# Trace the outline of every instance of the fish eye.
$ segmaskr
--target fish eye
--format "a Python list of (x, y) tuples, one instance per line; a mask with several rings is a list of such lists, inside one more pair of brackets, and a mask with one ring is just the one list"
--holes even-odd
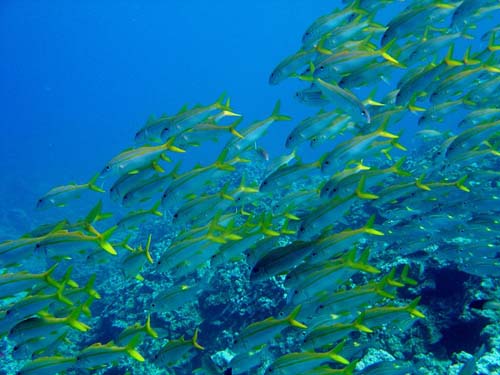
[(325, 68), (322, 64), (319, 68), (320, 71), (324, 71)]
[(294, 290), (294, 295), (298, 295), (299, 291), (298, 290)]
[(177, 219), (179, 217), (178, 213), (176, 213), (173, 215), (174, 219)]
[(109, 171), (110, 170), (110, 166), (108, 164), (105, 168), (106, 171)]
[(152, 308), (156, 307), (156, 305), (153, 301), (153, 303), (151, 303), (151, 307), (154, 307)]
[(325, 160), (325, 162), (324, 162), (327, 166), (328, 164), (329, 166), (330, 162), (329, 160)]

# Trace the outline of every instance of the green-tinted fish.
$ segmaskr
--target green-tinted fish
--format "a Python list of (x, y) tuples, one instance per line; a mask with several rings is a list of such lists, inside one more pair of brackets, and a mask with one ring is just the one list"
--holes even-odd
[(233, 157), (241, 153), (254, 145), (256, 141), (262, 137), (270, 126), (275, 122), (280, 121), (287, 121), (291, 120), (291, 117), (284, 115), (280, 113), (280, 101), (278, 100), (275, 105), (271, 115), (267, 118), (263, 120), (252, 123), (248, 127), (241, 131), (242, 138), (233, 138), (229, 140), (225, 147), (230, 157)]
[(218, 143), (218, 136), (225, 133), (229, 133), (238, 138), (244, 138), (235, 128), (242, 122), (243, 118), (244, 117), (240, 117), (229, 125), (220, 125), (214, 122), (205, 122), (194, 125), (191, 129), (180, 134), (176, 138), (177, 147), (186, 148), (189, 146), (200, 146), (204, 141), (211, 140)]
[(413, 4), (390, 20), (387, 26), (387, 29), (383, 35), (381, 40), (381, 44), (384, 45), (395, 38), (401, 39), (411, 34), (421, 32), (425, 30), (426, 26), (446, 17), (451, 14), (455, 9), (457, 5), (438, 2), (434, 2), (434, 1), (415, 6)]
[(89, 330), (89, 326), (77, 320), (82, 311), (81, 307), (74, 309), (68, 316), (61, 318), (57, 318), (48, 314), (44, 314), (38, 317), (34, 317), (23, 320), (14, 326), (9, 333), (9, 338), (16, 341), (26, 341), (40, 337), (54, 336), (57, 337), (58, 329), (68, 326), (73, 328), (81, 332), (85, 332)]
[(145, 360), (143, 357), (135, 348), (140, 342), (140, 335), (138, 334), (128, 342), (127, 346), (117, 346), (111, 341), (106, 344), (95, 343), (81, 350), (76, 357), (77, 361), (75, 367), (80, 368), (92, 369), (102, 365), (109, 364), (124, 356), (125, 354), (139, 362), (144, 362)]
[(344, 346), (344, 341), (329, 351), (320, 353), (321, 352), (297, 352), (285, 354), (274, 361), (266, 370), (265, 375), (291, 375), (300, 374), (319, 366), (327, 362), (332, 362), (336, 364), (340, 363), (341, 364), (348, 365), (350, 362), (339, 354)]
[(73, 184), (55, 187), (45, 194), (45, 195), (38, 199), (36, 207), (39, 209), (53, 207), (63, 207), (69, 202), (80, 197), (84, 192), (89, 191), (93, 191), (102, 193), (106, 192), (95, 184), (100, 174), (96, 174), (88, 183), (84, 184)]
[(163, 172), (163, 170), (158, 164), (158, 160), (161, 158), (167, 161), (171, 161), (163, 154), (167, 151), (178, 152), (186, 152), (174, 145), (175, 138), (169, 138), (164, 144), (156, 146), (144, 146), (124, 151), (112, 159), (103, 169), (100, 174), (101, 177), (105, 177), (114, 174), (121, 176), (125, 174), (133, 174), (138, 173), (138, 171), (148, 167), (151, 167), (159, 172)]
[(279, 274), (288, 272), (288, 270), (299, 264), (313, 249), (308, 242), (300, 241), (296, 241), (287, 245), (273, 249), (270, 251), (255, 264), (251, 271), (250, 276), (250, 281), (261, 281)]
[(405, 320), (407, 319), (409, 315), (413, 318), (419, 318), (424, 319), (425, 315), (416, 308), (420, 301), (421, 297), (417, 297), (406, 306), (387, 306), (375, 307), (365, 310), (362, 315), (364, 324), (371, 329), (375, 329), (388, 324), (392, 323), (397, 325), (398, 321)]
[(309, 62), (314, 60), (317, 53), (317, 50), (313, 48), (306, 50), (302, 49), (284, 59), (272, 72), (269, 78), (269, 84), (275, 85), (281, 82), (287, 78), (293, 75), (302, 68), (307, 66)]
[(232, 172), (236, 169), (232, 164), (233, 160), (227, 161), (228, 151), (225, 149), (220, 153), (215, 162), (207, 166), (198, 166), (180, 175), (172, 181), (164, 191), (161, 198), (162, 202), (161, 205), (166, 209), (173, 210), (180, 207), (186, 197), (200, 192), (200, 188), (204, 187), (210, 179), (214, 177), (216, 171), (222, 171), (225, 173)]
[(143, 267), (145, 262), (147, 261), (151, 264), (155, 264), (150, 254), (150, 250), (151, 242), (152, 235), (150, 233), (145, 247), (140, 246), (133, 252), (125, 257), (122, 262), (122, 268), (126, 277), (134, 277), (139, 280), (143, 279), (140, 273)]
[(298, 124), (287, 137), (285, 145), (288, 148), (294, 148), (306, 141), (324, 132), (328, 129), (336, 134), (340, 133), (349, 123), (350, 119), (350, 116), (340, 114), (338, 110), (326, 112), (320, 112), (315, 116), (307, 118)]
[(150, 306), (152, 311), (165, 313), (176, 310), (185, 305), (193, 302), (197, 301), (196, 295), (201, 289), (196, 285), (187, 285), (183, 284), (181, 285), (176, 285), (167, 289), (163, 291), (157, 296), (154, 299)]
[(36, 249), (46, 251), (49, 256), (55, 258), (74, 255), (73, 253), (86, 250), (86, 251), (98, 248), (103, 250), (112, 255), (116, 255), (117, 252), (109, 242), (111, 236), (117, 228), (117, 226), (112, 227), (102, 233), (99, 232), (89, 224), (88, 229), (95, 235), (88, 235), (80, 231), (75, 231), (71, 232), (66, 230), (60, 230), (50, 233), (42, 238), (43, 239), (36, 244)]
[(5, 332), (9, 330), (17, 323), (39, 312), (48, 308), (49, 306), (54, 305), (58, 302), (63, 305), (68, 306), (73, 306), (73, 302), (64, 295), (63, 294), (63, 287), (52, 294), (43, 294), (29, 295), (9, 306), (5, 312), (5, 316), (3, 320), (0, 320), (0, 332)]
[(41, 285), (44, 286), (51, 286), (59, 289), (63, 286), (51, 277), (57, 266), (55, 263), (48, 271), (38, 274), (32, 274), (24, 271), (16, 273), (6, 273), (0, 275), (0, 298), (4, 298), (11, 297), (18, 293), (32, 289)]
[(327, 153), (321, 160), (321, 170), (325, 173), (331, 173), (343, 169), (347, 162), (355, 160), (359, 160), (367, 155), (363, 154), (378, 137), (382, 137), (392, 139), (396, 139), (400, 137), (387, 131), (386, 128), (389, 122), (385, 122), (376, 130), (370, 133), (351, 138), (335, 146), (333, 150)]
[(188, 358), (190, 349), (193, 348), (200, 350), (205, 350), (198, 342), (198, 328), (196, 328), (193, 337), (189, 340), (185, 340), (183, 336), (179, 339), (174, 340), (170, 340), (159, 352), (155, 354), (153, 360), (155, 364), (159, 367), (172, 367), (179, 363)]
[(343, 110), (347, 114), (351, 116), (353, 120), (358, 122), (360, 124), (370, 123), (371, 120), (369, 112), (363, 103), (351, 92), (342, 88), (336, 84), (331, 84), (319, 78), (315, 78), (314, 82), (318, 87), (326, 98), (332, 102), (336, 106)]
[(271, 317), (261, 321), (253, 323), (244, 328), (239, 335), (232, 348), (233, 352), (250, 352), (259, 350), (275, 337), (288, 326), (294, 327), (302, 329), (306, 329), (308, 327), (296, 320), (296, 319), (302, 307), (299, 305), (286, 317), (279, 319)]
[(52, 375), (57, 374), (70, 369), (75, 366), (76, 362), (76, 357), (51, 356), (53, 357), (41, 357), (34, 359), (30, 361), (19, 370), (16, 374), (19, 375)]
[(311, 299), (323, 290), (329, 290), (339, 286), (357, 272), (362, 272), (374, 274), (381, 273), (378, 269), (368, 264), (369, 250), (365, 250), (356, 262), (355, 257), (357, 251), (356, 247), (338, 258), (318, 263), (304, 263), (297, 267), (288, 274), (286, 278), (285, 285), (292, 290), (290, 292), (291, 299), (296, 303), (301, 303)]
[(125, 329), (120, 333), (117, 339), (117, 344), (125, 346), (129, 344), (131, 340), (133, 340), (138, 335), (140, 339), (138, 341), (142, 341), (145, 335), (147, 335), (155, 339), (159, 337), (158, 333), (151, 327), (150, 314), (148, 314), (147, 319), (144, 325), (137, 323), (132, 326)]
[(314, 239), (324, 228), (333, 226), (342, 219), (344, 215), (356, 201), (356, 198), (370, 200), (377, 199), (378, 196), (364, 191), (365, 178), (361, 178), (357, 187), (351, 195), (343, 198), (335, 197), (314, 209), (304, 217), (298, 229), (298, 238), (303, 240)]
[(364, 324), (362, 315), (351, 323), (337, 323), (327, 326), (321, 326), (314, 329), (305, 336), (304, 341), (304, 348), (308, 350), (321, 350), (327, 347), (331, 347), (344, 338), (351, 332), (360, 331), (358, 332), (372, 333), (373, 331)]
[(154, 204), (150, 209), (139, 210), (131, 212), (119, 220), (118, 220), (116, 224), (119, 228), (126, 229), (132, 229), (137, 228), (139, 224), (147, 220), (147, 217), (151, 215), (162, 217), (163, 213), (157, 210), (160, 206), (161, 202), (160, 200)]
[(167, 124), (166, 123), (161, 132), (161, 138), (164, 140), (175, 136), (191, 128), (197, 124), (206, 120), (210, 116), (219, 111), (225, 116), (240, 116), (232, 111), (228, 98), (225, 104), (223, 102), (226, 94), (222, 94), (215, 103), (207, 106), (196, 106), (191, 109), (187, 109), (170, 118)]
[(366, 11), (359, 7), (359, 0), (355, 0), (347, 7), (341, 10), (336, 10), (317, 19), (307, 28), (302, 38), (303, 47), (309, 48), (319, 41), (326, 34), (332, 30), (334, 30), (340, 26), (345, 25), (348, 21), (356, 16), (368, 14)]

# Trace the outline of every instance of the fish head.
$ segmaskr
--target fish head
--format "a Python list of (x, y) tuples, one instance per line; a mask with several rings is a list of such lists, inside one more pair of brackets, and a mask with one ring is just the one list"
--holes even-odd
[(103, 178), (110, 175), (113, 169), (111, 164), (107, 164), (101, 171), (100, 173), (100, 177)]
[(36, 209), (46, 209), (52, 206), (52, 205), (49, 199), (43, 197), (38, 199), (36, 205)]
[(280, 72), (278, 68), (276, 68), (270, 75), (268, 81), (270, 85), (276, 85), (283, 80), (282, 74), (280, 74)]

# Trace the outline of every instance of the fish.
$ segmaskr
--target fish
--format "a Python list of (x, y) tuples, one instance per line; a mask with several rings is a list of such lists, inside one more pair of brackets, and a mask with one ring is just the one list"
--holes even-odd
[(91, 369), (102, 365), (106, 365), (117, 360), (127, 354), (131, 358), (139, 362), (145, 362), (144, 357), (134, 348), (140, 343), (140, 336), (138, 335), (131, 339), (127, 345), (123, 346), (116, 346), (113, 341), (108, 342), (107, 344), (95, 343), (83, 349), (77, 354), (75, 367), (78, 368)]
[(172, 340), (163, 346), (154, 356), (154, 363), (159, 367), (166, 367), (164, 366), (172, 367), (178, 364), (184, 359), (188, 358), (191, 347), (201, 351), (205, 348), (198, 343), (198, 335), (199, 331), (197, 327), (194, 332), (193, 337), (189, 340), (185, 340), (183, 336), (178, 339)]
[(297, 305), (288, 316), (281, 318), (270, 317), (258, 322), (252, 323), (244, 328), (233, 343), (232, 350), (236, 352), (252, 352), (259, 351), (269, 342), (287, 327), (293, 327), (305, 330), (308, 327), (296, 319), (301, 310), (301, 306)]
[(59, 373), (70, 369), (74, 367), (76, 362), (76, 357), (51, 356), (53, 357), (40, 357), (32, 360), (25, 364), (17, 373), (19, 375), (51, 375)]
[(40, 198), (37, 200), (36, 209), (46, 209), (52, 207), (63, 207), (72, 201), (80, 197), (84, 192), (89, 191), (103, 193), (106, 191), (96, 185), (96, 182), (100, 175), (96, 173), (88, 183), (84, 184), (73, 184), (55, 187), (50, 190)]
[(144, 146), (123, 151), (108, 162), (101, 172), (99, 177), (104, 178), (110, 175), (115, 175), (122, 176), (126, 174), (136, 174), (142, 169), (149, 167), (154, 169), (159, 172), (164, 172), (163, 168), (159, 167), (158, 161), (160, 158), (167, 161), (171, 160), (163, 154), (167, 151), (182, 153), (186, 151), (174, 146), (175, 138), (169, 138), (166, 142), (161, 145), (155, 146)]
[(338, 364), (348, 365), (349, 361), (339, 354), (343, 347), (344, 343), (343, 342), (327, 352), (295, 352), (289, 353), (277, 358), (266, 370), (265, 374), (273, 374), (288, 375), (300, 373), (310, 370), (326, 362), (331, 362)]

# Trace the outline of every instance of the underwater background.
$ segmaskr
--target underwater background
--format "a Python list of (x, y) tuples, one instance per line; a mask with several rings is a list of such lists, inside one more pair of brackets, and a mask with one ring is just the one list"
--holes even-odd
[[(3, 281), (26, 277), (29, 285), (11, 293), (1, 292), (0, 374), (232, 374), (500, 374), (498, 216), (499, 147), (498, 78), (500, 62), (497, 44), (500, 14), (498, 1), (256, 1), (252, 2), (156, 1), (3, 1), (0, 6), (0, 98), (3, 110), (0, 161), (2, 176), (0, 210), (0, 256)], [(105, 175), (103, 168), (128, 148), (164, 144), (158, 141), (137, 142), (136, 133), (148, 124), (148, 118), (183, 114), (182, 107), (208, 106), (220, 97), (233, 114), (214, 122), (224, 127), (236, 120), (238, 134), (208, 134), (201, 145), (178, 146), (187, 152), (166, 152), (172, 163), (160, 161), (167, 174), (182, 160), (172, 179), (215, 162), (242, 159), (228, 175), (215, 168), (185, 190), (184, 203), (222, 192), (238, 200), (227, 206), (214, 199), (212, 212), (200, 214), (195, 207), (187, 208), (189, 218), (176, 224), (180, 201), (164, 203), (169, 182), (130, 205), (108, 194), (117, 178), (136, 174), (136, 169)], [(353, 89), (356, 99), (334, 90), (333, 100), (321, 82), (339, 82), (317, 70), (327, 53), (319, 50), (280, 83), (269, 85), (270, 75), (285, 58), (305, 49), (302, 40), (305, 31), (322, 16), (341, 12), (351, 4), (352, 13), (336, 27), (367, 21), (368, 52), (387, 46), (390, 58), (379, 55), (354, 72), (366, 74), (368, 81)], [(457, 79), (454, 89), (435, 100), (424, 96), (435, 88), (409, 88), (416, 95), (400, 104), (390, 94), (427, 68), (444, 60), (453, 45), (451, 69), (478, 72), (471, 81)], [(29, 319), (61, 318), (87, 303), (83, 297), (69, 297), (95, 277), (89, 316), (81, 308), (83, 326), (71, 327), (50, 351), (43, 344), (48, 332), (26, 340), (15, 335), (15, 327)], [(52, 250), (49, 236), (75, 230), (97, 238), (136, 210), (148, 210), (159, 200), (158, 214), (146, 212), (136, 224), (118, 227), (106, 240), (119, 251), (116, 257), (95, 248), (97, 239), (88, 248)], [(354, 118), (354, 122), (336, 135), (323, 128), (324, 144), (312, 146), (301, 134), (297, 147), (284, 147), (287, 139), (304, 119), (322, 115), (321, 108)], [(58, 185), (85, 184), (103, 170), (95, 185), (107, 193), (87, 192), (59, 206), (37, 209), (37, 201)], [(195, 239), (206, 224), (211, 225), (205, 238), (218, 246), (199, 244), (213, 256), (189, 269), (198, 253), (182, 254), (182, 267), (164, 256), (177, 244)], [(357, 174), (365, 164), (375, 172), (348, 186), (337, 202), (322, 190), (335, 173)], [(346, 310), (320, 313), (329, 297), (340, 298), (340, 292), (377, 285), (367, 298), (344, 303)], [(390, 40), (379, 42), (391, 20), (411, 9), (424, 18)], [(8, 313), (38, 294), (52, 301), (22, 319), (9, 321)], [(376, 141), (397, 139), (398, 145), (382, 146), (356, 137), (374, 133), (383, 122), (375, 117), (391, 111), (386, 129), (391, 135)], [(118, 350), (120, 355), (99, 348), (102, 359), (84, 362), (85, 348), (110, 342), (122, 349), (134, 341), (137, 351)], [(412, 58), (426, 38), (458, 34), (432, 51)], [(269, 118), (279, 99), (281, 118), (272, 119), (265, 134), (253, 134), (252, 123)], [(264, 188), (265, 180), (294, 164), (299, 171), (293, 179), (277, 178), (273, 189)], [(310, 344), (306, 336), (338, 323), (326, 344)], [(307, 283), (332, 261), (339, 267), (317, 287)], [(140, 255), (141, 281), (127, 265), (128, 255), (144, 254), (147, 247), (152, 259)], [(337, 246), (333, 233), (349, 237), (346, 244), (317, 260), (315, 250)], [(317, 104), (307, 105), (297, 99), (297, 93), (310, 86), (315, 89)], [(300, 357), (295, 368), (284, 355), (314, 351), (331, 357)], [(252, 324), (274, 316), (254, 344)], [(23, 247), (22, 261), (11, 262), (22, 238), (40, 238)], [(136, 325), (137, 335), (130, 341), (118, 340), (124, 329)], [(461, 5), (466, 15), (462, 25), (451, 25), (454, 13)], [(89, 215), (99, 200), (111, 218)], [(418, 187), (407, 196), (389, 190), (407, 184)], [(372, 121), (365, 121), (349, 105), (369, 110)], [(493, 111), (474, 121), (467, 115), (481, 108)], [(345, 141), (348, 157), (329, 154)], [(72, 305), (64, 304), (52, 289), (67, 293)], [(437, 85), (449, 78), (443, 73), (427, 79)], [(57, 264), (52, 278), (36, 277)], [(179, 297), (164, 294), (177, 288), (189, 292)], [(32, 368), (38, 357), (47, 361), (46, 368)], [(337, 161), (336, 170), (326, 166), (324, 157)], [(254, 139), (241, 150), (236, 139)], [(22, 355), (14, 352), (20, 342), (28, 345)], [(180, 352), (169, 351), (168, 343), (181, 344)], [(137, 169), (150, 172), (156, 165), (146, 163)], [(314, 42), (327, 44), (327, 30)], [(401, 63), (379, 69), (393, 57)], [(379, 172), (402, 161), (396, 171)], [(316, 216), (330, 206), (331, 217)], [(81, 228), (56, 224), (65, 219)], [(458, 135), (462, 135), (455, 149), (448, 149)], [(443, 15), (432, 18), (435, 9), (443, 9)], [(436, 108), (459, 99), (459, 104)], [(365, 40), (356, 34), (348, 40)]]

